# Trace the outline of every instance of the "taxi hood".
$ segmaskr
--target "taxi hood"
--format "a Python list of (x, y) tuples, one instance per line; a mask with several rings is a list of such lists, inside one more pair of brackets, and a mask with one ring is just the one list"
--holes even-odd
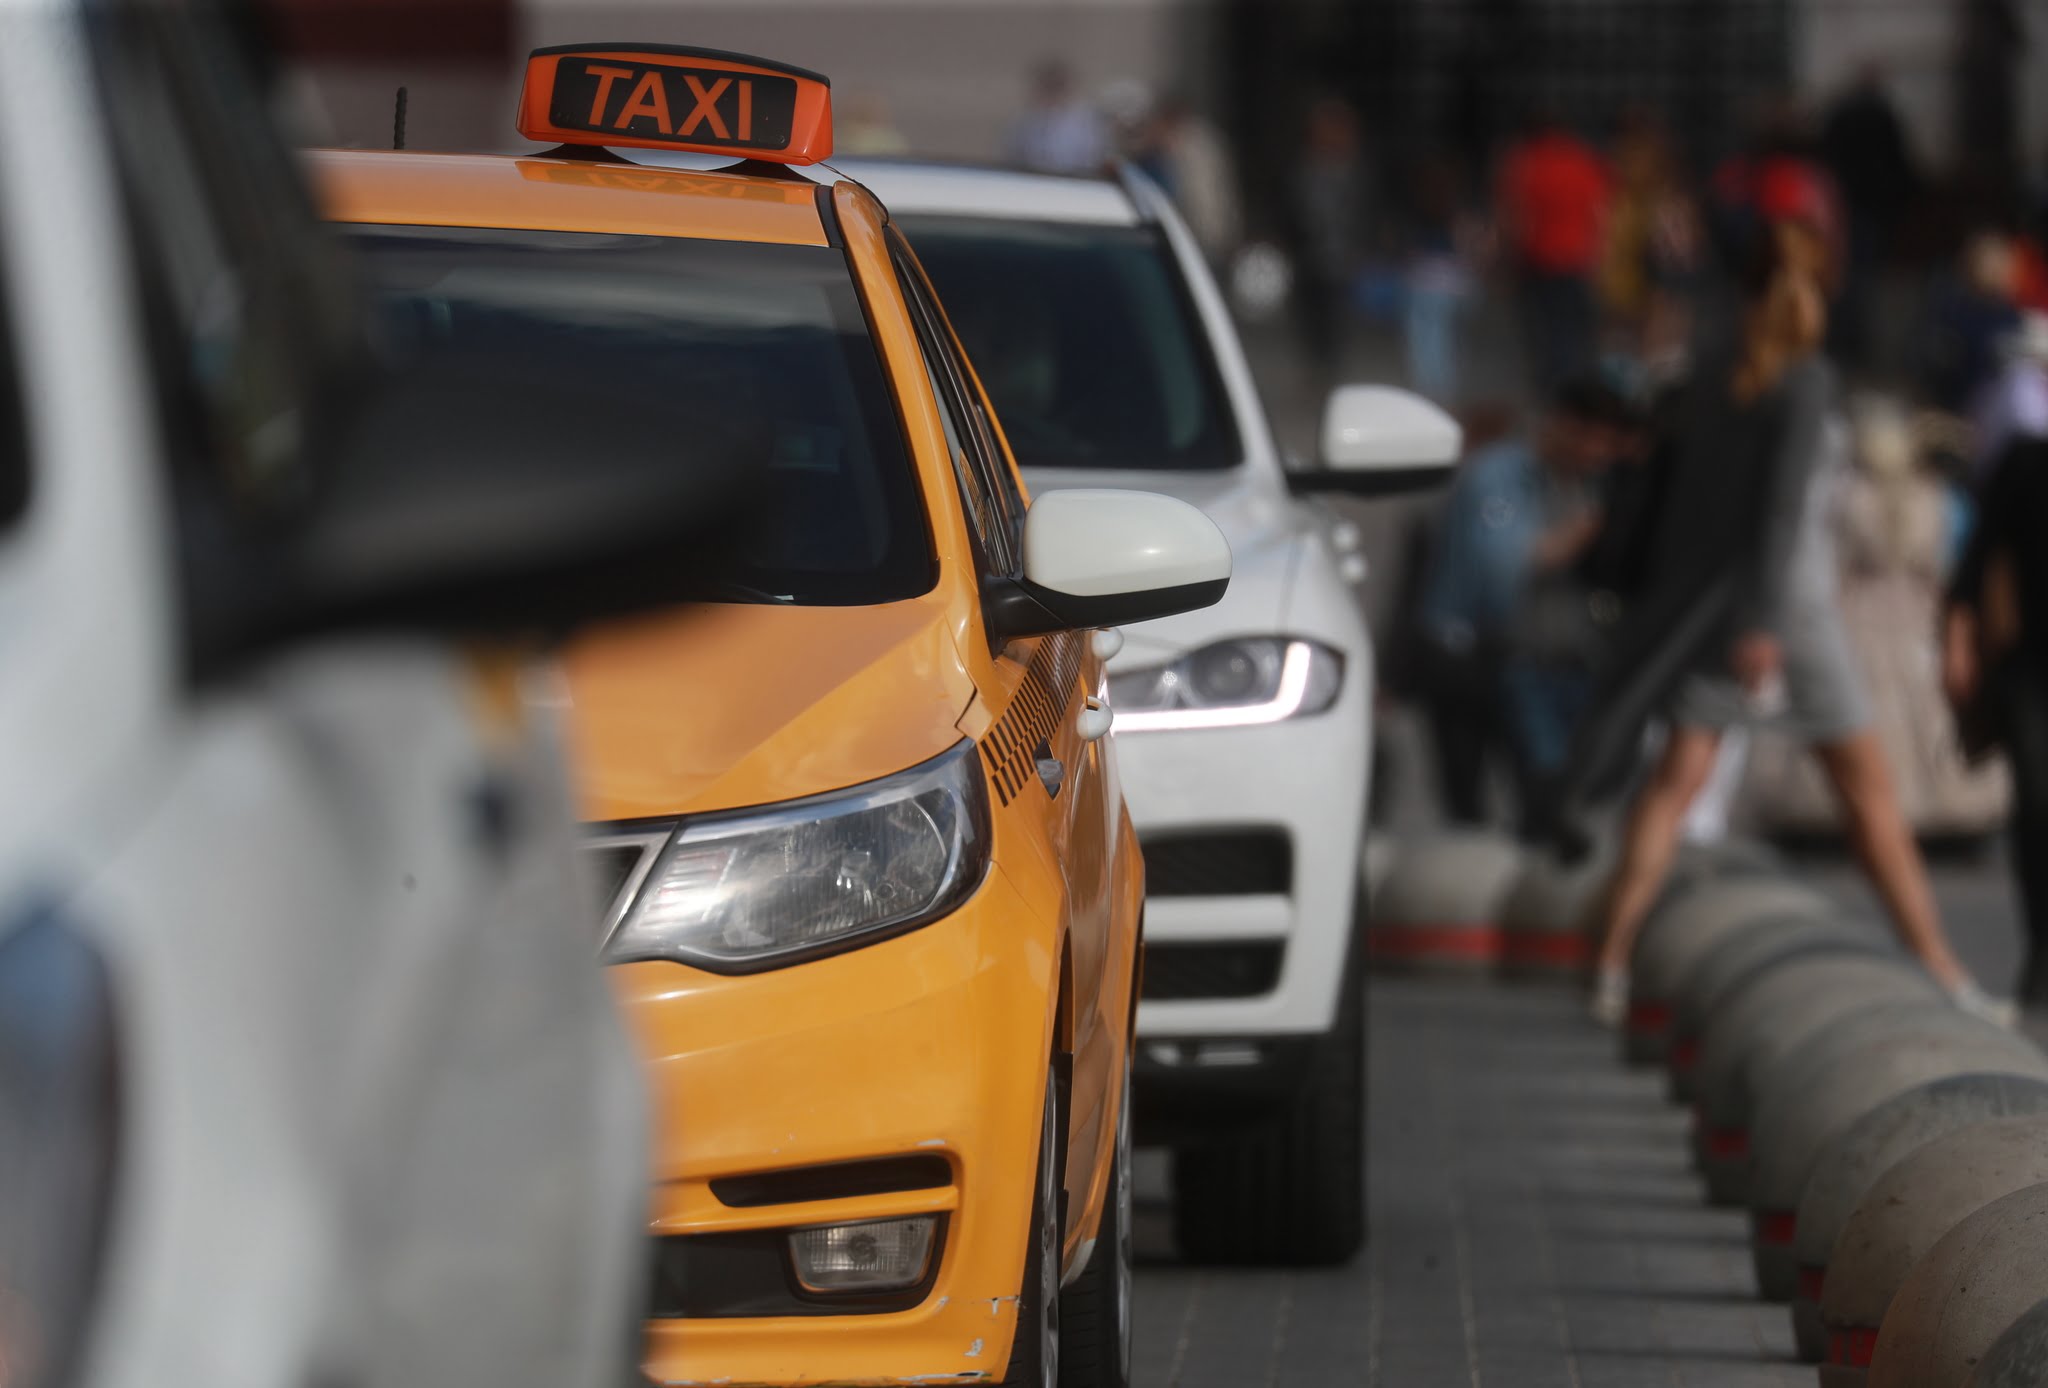
[(945, 750), (962, 737), (956, 726), (974, 693), (943, 603), (929, 597), (869, 607), (714, 604), (672, 611), (595, 631), (572, 644), (564, 659), (571, 710), (570, 732), (583, 816), (593, 821), (664, 817), (767, 804), (840, 789), (901, 771)]

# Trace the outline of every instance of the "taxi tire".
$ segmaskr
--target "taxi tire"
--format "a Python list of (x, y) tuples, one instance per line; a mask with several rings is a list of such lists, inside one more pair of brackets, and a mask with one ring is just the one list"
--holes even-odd
[[(1000, 1388), (1046, 1388), (1061, 1381), (1059, 1266), (1063, 1237), (1060, 1221), (1061, 1158), (1063, 1154), (1064, 1121), (1059, 1074), (1047, 1071), (1036, 1180), (1029, 1229), (1030, 1241), (1017, 1298), (1017, 1325), (1008, 1368)], [(1048, 1256), (1053, 1267), (1049, 1277), (1046, 1271)]]
[(1181, 1257), (1196, 1263), (1305, 1267), (1340, 1265), (1353, 1257), (1365, 1241), (1365, 1023), (1362, 982), (1355, 970), (1347, 971), (1347, 987), (1335, 1030), (1315, 1041), (1307, 1075), (1277, 1121), (1242, 1136), (1178, 1148), (1174, 1155), (1174, 1222)]
[(1060, 1388), (1128, 1388), (1131, 1379), (1134, 1276), (1132, 1261), (1131, 1197), (1132, 1123), (1130, 1056), (1127, 1048), (1116, 1137), (1108, 1183), (1093, 1253), (1081, 1275), (1062, 1294), (1060, 1329)]

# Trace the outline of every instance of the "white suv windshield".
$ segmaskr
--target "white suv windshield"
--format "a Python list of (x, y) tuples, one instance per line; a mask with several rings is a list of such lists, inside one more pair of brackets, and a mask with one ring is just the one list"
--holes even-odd
[(1210, 352), (1167, 246), (1157, 229), (916, 215), (896, 218), (926, 269), (994, 405), (1018, 462), (1025, 467), (1208, 470), (1235, 466), (1243, 457)]

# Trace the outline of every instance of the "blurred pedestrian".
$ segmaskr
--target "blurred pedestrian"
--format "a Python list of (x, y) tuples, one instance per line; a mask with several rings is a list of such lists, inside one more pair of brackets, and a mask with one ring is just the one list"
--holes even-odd
[(1805, 110), (1794, 98), (1780, 97), (1764, 110), (1746, 147), (1717, 166), (1712, 180), (1707, 223), (1724, 267), (1735, 280), (1760, 256), (1768, 253), (1777, 228), (1790, 224), (1808, 228), (1816, 265), (1822, 266), (1822, 291), (1832, 296), (1842, 260), (1843, 220), (1839, 194), (1821, 161)]
[(1943, 630), (1943, 684), (1971, 749), (1981, 754), (2001, 747), (2011, 770), (2014, 792), (2010, 856), (2019, 891), (2028, 947), (2019, 986), (2020, 1000), (2029, 1007), (2048, 1006), (2048, 553), (2037, 533), (2048, 508), (2048, 441), (2022, 437), (2006, 447), (1981, 489), (1978, 523), (1950, 586)]
[(1056, 58), (1043, 61), (1032, 76), (1028, 107), (1012, 126), (1006, 150), (1011, 164), (1039, 173), (1098, 174), (1112, 156), (1108, 125), (1100, 113), (1077, 92), (1070, 69)]
[(1619, 334), (1619, 346), (1632, 357), (1664, 356), (1681, 349), (1689, 333), (1689, 300), (1701, 263), (1702, 238), (1696, 206), (1682, 178), (1667, 133), (1650, 112), (1636, 111), (1625, 118), (1613, 152), (1614, 188), (1598, 280), (1602, 305)]
[(1978, 392), (1970, 414), (1973, 436), (1971, 482), (1980, 484), (2016, 438), (2048, 438), (2048, 314), (2028, 311), (2001, 344), (2003, 363), (1996, 376)]
[(1574, 565), (1599, 529), (1596, 480), (1613, 461), (1623, 409), (1619, 396), (1601, 381), (1581, 377), (1559, 387), (1532, 436), (1511, 435), (1476, 452), (1459, 471), (1434, 536), (1419, 601), (1419, 683), (1435, 740), (1441, 793), (1449, 817), (1464, 824), (1485, 822), (1487, 761), (1493, 751), (1508, 752), (1525, 809), (1561, 765), (1590, 687), (1593, 632), (1583, 588), (1572, 578)]
[(1840, 197), (1846, 224), (1842, 284), (1830, 320), (1830, 346), (1839, 361), (1852, 368), (1868, 367), (1872, 349), (1872, 299), (1889, 258), (1900, 219), (1918, 196), (1921, 180), (1903, 122), (1888, 91), (1882, 66), (1874, 61), (1863, 64), (1852, 82), (1823, 117), (1820, 151)]
[(2001, 369), (2001, 345), (2020, 327), (2021, 315), (2015, 300), (2017, 265), (2011, 238), (2001, 230), (1986, 229), (1969, 238), (1956, 274), (1935, 289), (1920, 339), (1918, 368), (1923, 391), (1935, 407), (1953, 413), (1968, 413), (1979, 395)]
[(1334, 374), (1340, 364), (1354, 279), (1363, 265), (1370, 208), (1371, 184), (1362, 129), (1355, 111), (1339, 97), (1323, 97), (1314, 102), (1307, 113), (1302, 151), (1293, 175), (1293, 209), (1301, 246), (1296, 301), (1304, 342), (1317, 371)]
[(1243, 231), (1233, 163), (1222, 134), (1178, 93), (1169, 92), (1157, 105), (1143, 126), (1134, 160), (1167, 190), (1211, 265), (1221, 265), (1238, 246)]
[(1513, 270), (1530, 379), (1544, 392), (1593, 364), (1597, 348), (1598, 321), (1593, 282), (1602, 254), (1610, 198), (1609, 175), (1595, 152), (1553, 116), (1540, 113), (1503, 156), (1498, 185), (1496, 219), (1503, 250)]
[[(1835, 382), (1818, 350), (1825, 330), (1825, 298), (1809, 267), (1818, 255), (1799, 242), (1819, 238), (1813, 227), (1775, 227), (1746, 278), (1743, 330), (1733, 352), (1696, 372), (1680, 409), (1666, 514), (1683, 522), (1660, 527), (1672, 580), (1687, 597), (1687, 618), (1670, 626), (1666, 643), (1681, 642), (1667, 712), (1671, 730), (1659, 761), (1629, 810), (1619, 863), (1602, 904), (1593, 1014), (1613, 1026), (1627, 1013), (1630, 956), (1636, 935), (1668, 872), (1684, 816), (1711, 769), (1726, 728), (1765, 720), (1793, 731), (1815, 752), (1842, 807), (1851, 840), (1907, 946), (1959, 1005), (1987, 1015), (2000, 1014), (1955, 957), (1942, 926), (1914, 837), (1901, 812), (1837, 609), (1836, 564), (1822, 506), (1829, 471), (1841, 458), (1840, 430), (1829, 428)], [(1649, 616), (1663, 623), (1661, 609), (1645, 603)]]
[(2027, 31), (2011, 0), (1961, 0), (1956, 7), (1957, 38), (1953, 51), (1952, 128), (1965, 195), (1981, 198), (1985, 206), (2009, 206), (2019, 187), (2019, 99), (2016, 78), (2027, 47)]
[(1465, 206), (1462, 181), (1456, 164), (1445, 156), (1426, 162), (1417, 181), (1415, 228), (1406, 276), (1403, 328), (1410, 387), (1446, 406), (1457, 404), (1461, 385), (1460, 329), (1473, 289), (1481, 236)]

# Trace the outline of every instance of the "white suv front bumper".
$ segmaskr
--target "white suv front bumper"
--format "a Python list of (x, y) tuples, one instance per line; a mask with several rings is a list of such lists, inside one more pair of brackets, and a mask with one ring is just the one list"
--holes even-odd
[[(1315, 1035), (1331, 1030), (1337, 1013), (1357, 905), (1371, 746), (1363, 680), (1355, 680), (1328, 712), (1261, 726), (1120, 735), (1117, 750), (1123, 788), (1138, 833), (1147, 846), (1146, 995), (1139, 1009), (1138, 1036), (1155, 1039), (1153, 1060), (1169, 1056), (1158, 1041)], [(1205, 1064), (1230, 1065), (1235, 1053), (1225, 1045), (1203, 1048)], [(1184, 1045), (1188, 1064), (1199, 1061), (1195, 1050)]]

